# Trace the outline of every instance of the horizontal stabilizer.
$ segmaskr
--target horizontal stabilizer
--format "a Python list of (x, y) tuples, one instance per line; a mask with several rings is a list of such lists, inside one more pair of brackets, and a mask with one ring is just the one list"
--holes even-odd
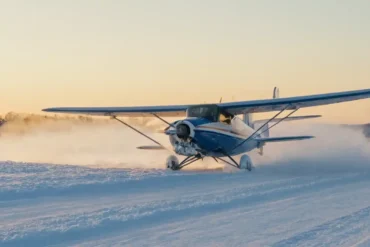
[(137, 149), (152, 150), (164, 150), (166, 149), (160, 146), (140, 146), (138, 147), (137, 148)]
[(278, 142), (293, 141), (309, 139), (314, 138), (314, 136), (290, 136), (286, 137), (278, 137), (260, 138), (253, 138), (257, 141), (263, 143), (274, 142)]
[[(295, 116), (286, 118), (282, 121), (290, 121), (303, 120), (307, 119), (318, 118), (322, 116), (320, 115), (308, 115), (304, 116)], [(261, 119), (263, 120), (258, 120), (254, 121), (254, 124), (262, 124), (266, 123), (269, 119)], [(269, 123), (273, 123), (278, 122), (282, 120), (281, 118), (275, 118)]]

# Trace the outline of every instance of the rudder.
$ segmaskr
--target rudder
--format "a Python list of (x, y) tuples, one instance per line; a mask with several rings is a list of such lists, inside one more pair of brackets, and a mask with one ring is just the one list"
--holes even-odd
[(278, 89), (278, 87), (274, 87), (273, 94), (273, 99), (276, 99), (280, 97), (279, 87)]

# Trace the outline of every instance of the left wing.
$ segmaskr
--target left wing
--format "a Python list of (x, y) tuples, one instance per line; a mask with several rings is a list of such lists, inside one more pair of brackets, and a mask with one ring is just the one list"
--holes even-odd
[(277, 137), (259, 138), (253, 138), (257, 141), (263, 143), (274, 142), (278, 142), (293, 141), (309, 139), (314, 138), (314, 136), (291, 136), (287, 137)]
[(263, 100), (259, 100), (239, 102), (225, 103), (218, 105), (228, 112), (235, 115), (247, 113), (265, 112), (274, 111), (280, 111), (284, 109), (289, 110), (294, 110), (300, 108), (310, 107), (324, 105), (332, 104), (351, 101), (363, 99), (370, 98), (370, 89), (361, 90), (322, 94), (306, 96), (302, 96), (285, 98), (279, 98)]
[[(357, 100), (361, 99), (370, 98), (370, 89), (360, 90), (334, 93), (284, 98), (280, 98), (261, 100), (246, 101), (226, 103), (221, 103), (217, 104), (220, 108), (234, 115), (239, 115), (239, 114), (260, 112), (279, 111), (284, 109), (288, 110), (292, 110), (300, 108), (325, 105)], [(193, 106), (194, 105), (174, 105), (170, 106), (148, 106), (126, 107), (66, 107), (42, 109), (46, 112), (95, 115), (102, 116), (153, 116), (153, 114), (160, 116), (169, 117), (184, 116), (188, 107)]]

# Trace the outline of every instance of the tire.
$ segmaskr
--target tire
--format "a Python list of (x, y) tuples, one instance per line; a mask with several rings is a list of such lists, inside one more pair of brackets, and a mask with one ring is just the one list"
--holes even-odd
[(174, 155), (172, 155), (168, 157), (166, 161), (166, 167), (167, 169), (176, 170), (178, 169), (179, 163), (178, 158)]
[(248, 155), (242, 155), (241, 159), (240, 160), (240, 164), (239, 162), (240, 169), (245, 169), (249, 171), (251, 171), (253, 166), (252, 161)]

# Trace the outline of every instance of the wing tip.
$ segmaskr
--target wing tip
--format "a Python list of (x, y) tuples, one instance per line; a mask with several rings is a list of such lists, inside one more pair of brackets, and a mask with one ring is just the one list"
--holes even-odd
[(53, 108), (45, 108), (41, 110), (44, 112), (53, 112)]

